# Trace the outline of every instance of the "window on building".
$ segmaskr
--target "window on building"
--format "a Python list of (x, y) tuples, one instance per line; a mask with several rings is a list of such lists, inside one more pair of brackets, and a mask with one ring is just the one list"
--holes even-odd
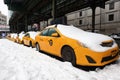
[(79, 24), (82, 25), (83, 21), (81, 20), (79, 20)]
[(109, 21), (113, 21), (114, 19), (114, 14), (110, 14), (109, 17)]
[(82, 11), (80, 11), (79, 16), (82, 16)]
[(109, 5), (109, 10), (115, 9), (114, 8), (115, 5), (114, 2), (111, 2)]

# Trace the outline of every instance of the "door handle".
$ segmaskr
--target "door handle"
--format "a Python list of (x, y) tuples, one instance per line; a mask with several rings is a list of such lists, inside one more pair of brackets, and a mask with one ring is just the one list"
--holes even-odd
[(50, 46), (54, 45), (53, 44), (53, 40), (49, 39), (51, 40), (48, 40)]

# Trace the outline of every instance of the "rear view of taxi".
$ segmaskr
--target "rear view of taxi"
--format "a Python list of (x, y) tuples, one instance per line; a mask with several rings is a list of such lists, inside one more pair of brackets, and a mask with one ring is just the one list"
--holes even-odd
[(25, 45), (32, 47), (35, 47), (35, 37), (39, 32), (30, 31), (30, 32), (25, 33), (24, 37), (21, 39), (23, 39), (22, 43)]
[(58, 56), (62, 58), (63, 58), (63, 60), (71, 62), (74, 65), (79, 64), (77, 65), (90, 66), (103, 66), (117, 60), (119, 57), (118, 53), (119, 51), (118, 45), (116, 43), (112, 38), (105, 35), (94, 33), (84, 31), (73, 26), (57, 25), (53, 25), (44, 29), (40, 34), (36, 36), (35, 41), (36, 39), (36, 49), (39, 51), (44, 51), (49, 53), (50, 54)]

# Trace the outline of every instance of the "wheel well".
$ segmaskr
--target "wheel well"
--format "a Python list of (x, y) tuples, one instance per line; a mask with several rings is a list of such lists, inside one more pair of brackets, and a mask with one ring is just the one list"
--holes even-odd
[(35, 42), (35, 45), (39, 44), (39, 46), (40, 46), (39, 42)]
[[(61, 49), (61, 58), (62, 56), (62, 51), (65, 47), (69, 47), (73, 50), (74, 54), (72, 54), (72, 62), (71, 62), (74, 67), (76, 64), (76, 55), (74, 49), (73, 47), (72, 49), (72, 47), (68, 45), (64, 45)], [(74, 56), (74, 57), (73, 58), (73, 56)]]
[(68, 45), (64, 45), (61, 49), (61, 54), (64, 47), (69, 47), (73, 49), (72, 47)]
[(34, 43), (37, 44), (38, 44), (38, 42)]
[(32, 41), (29, 42), (32, 43)]
[(21, 43), (24, 44), (24, 41), (22, 39)]
[(32, 44), (32, 41), (30, 39), (29, 44)]

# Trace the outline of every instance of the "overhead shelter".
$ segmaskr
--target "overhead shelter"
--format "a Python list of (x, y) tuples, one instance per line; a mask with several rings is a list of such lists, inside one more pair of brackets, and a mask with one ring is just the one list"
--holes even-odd
[(22, 30), (26, 30), (27, 31), (26, 27), (29, 25), (33, 24), (34, 23), (38, 23), (43, 20), (48, 20), (49, 18), (53, 18), (53, 20), (54, 20), (59, 17), (61, 17), (68, 13), (78, 10), (82, 9), (83, 8), (89, 7), (93, 8), (93, 10), (98, 6), (104, 8), (104, 5), (106, 1), (109, 1), (107, 0), (4, 0), (4, 3), (7, 4), (9, 10), (10, 10), (14, 11), (9, 21), (9, 25), (11, 26), (11, 31), (18, 32)]

